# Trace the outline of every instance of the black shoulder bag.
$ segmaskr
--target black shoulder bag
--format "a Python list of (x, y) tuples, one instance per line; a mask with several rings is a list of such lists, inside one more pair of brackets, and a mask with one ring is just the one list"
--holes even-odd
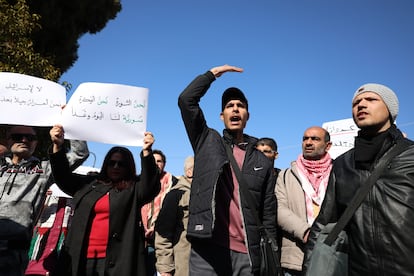
[(267, 230), (262, 223), (256, 210), (255, 204), (252, 196), (247, 188), (247, 184), (242, 176), (240, 169), (233, 155), (232, 149), (230, 145), (225, 144), (226, 151), (236, 176), (239, 184), (240, 190), (247, 202), (254, 216), (259, 229), (260, 239), (260, 257), (261, 261), (260, 266), (260, 276), (283, 276), (283, 274), (279, 258), (278, 251), (278, 247), (276, 239), (269, 234)]
[(348, 256), (347, 252), (348, 248), (348, 238), (346, 232), (343, 230), (368, 193), (391, 160), (406, 149), (408, 145), (402, 140), (397, 142), (395, 146), (389, 151), (374, 169), (372, 173), (367, 180), (365, 184), (361, 186), (340, 218), (337, 223), (329, 223), (326, 225), (317, 225), (321, 228), (321, 232), (318, 235), (315, 245), (312, 251), (307, 265), (306, 276), (344, 276), (348, 275)]

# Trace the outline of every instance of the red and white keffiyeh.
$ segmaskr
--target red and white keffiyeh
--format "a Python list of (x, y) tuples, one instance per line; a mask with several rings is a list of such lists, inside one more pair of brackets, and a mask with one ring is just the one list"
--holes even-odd
[(329, 177), (332, 167), (332, 159), (328, 152), (319, 160), (308, 160), (303, 157), (303, 155), (299, 155), (296, 161), (297, 167), (300, 174), (301, 181), (303, 189), (305, 193), (307, 216), (309, 225), (312, 225), (319, 212), (320, 207), (324, 199), (328, 183)]

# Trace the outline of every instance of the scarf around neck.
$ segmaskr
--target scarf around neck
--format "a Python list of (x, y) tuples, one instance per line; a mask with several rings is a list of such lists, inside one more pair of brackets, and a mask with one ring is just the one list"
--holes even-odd
[(381, 155), (383, 145), (385, 140), (390, 137), (389, 133), (389, 129), (375, 136), (365, 136), (360, 132), (358, 136), (355, 138), (354, 155), (356, 168), (361, 169), (369, 170), (374, 162), (376, 160), (377, 156)]
[(329, 176), (332, 166), (332, 160), (328, 152), (319, 160), (308, 160), (303, 157), (303, 155), (299, 155), (296, 161), (298, 168), (306, 177), (311, 184), (315, 191), (318, 191), (321, 181), (327, 176)]
[(329, 177), (332, 167), (332, 160), (328, 152), (324, 157), (319, 160), (307, 160), (303, 158), (303, 155), (301, 155), (297, 158), (296, 163), (301, 181), (301, 184), (305, 194), (305, 203), (306, 207), (307, 219), (309, 225), (312, 225), (318, 214), (325, 195), (329, 179)]

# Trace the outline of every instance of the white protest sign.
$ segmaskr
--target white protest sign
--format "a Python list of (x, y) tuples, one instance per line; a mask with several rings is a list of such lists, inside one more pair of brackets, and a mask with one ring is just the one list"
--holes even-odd
[(76, 90), (63, 110), (61, 123), (65, 130), (65, 139), (76, 139), (106, 143), (133, 146), (142, 146), (144, 134), (146, 129), (148, 102), (148, 89), (146, 88), (116, 84), (94, 83), (82, 83)]
[(328, 122), (323, 123), (322, 127), (330, 133), (332, 145), (329, 152), (332, 158), (336, 158), (343, 153), (354, 147), (354, 140), (357, 133), (359, 129), (354, 122), (352, 118), (346, 119)]
[(31, 76), (16, 73), (4, 72), (0, 72), (0, 106), (3, 116), (0, 116), (0, 124), (11, 124), (37, 126), (51, 126), (57, 122), (61, 115), (61, 108), (66, 102), (66, 92), (65, 88), (57, 83), (47, 80)]

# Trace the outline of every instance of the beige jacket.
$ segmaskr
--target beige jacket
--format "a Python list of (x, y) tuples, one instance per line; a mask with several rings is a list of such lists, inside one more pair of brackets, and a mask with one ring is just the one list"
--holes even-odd
[(291, 163), (291, 168), (283, 170), (279, 173), (275, 189), (278, 205), (278, 225), (283, 230), (281, 252), (281, 267), (301, 271), (304, 257), (304, 242), (303, 238), (305, 233), (310, 227), (307, 221), (305, 201), (305, 195), (301, 184), (295, 161)]
[(189, 272), (189, 264), (188, 264), (191, 246), (186, 237), (188, 218), (189, 213), (188, 209), (190, 194), (190, 187), (191, 185), (185, 177), (181, 177), (177, 183), (167, 194), (164, 199), (162, 207), (155, 225), (155, 242), (156, 268), (158, 272), (169, 272), (176, 276), (188, 276)]

